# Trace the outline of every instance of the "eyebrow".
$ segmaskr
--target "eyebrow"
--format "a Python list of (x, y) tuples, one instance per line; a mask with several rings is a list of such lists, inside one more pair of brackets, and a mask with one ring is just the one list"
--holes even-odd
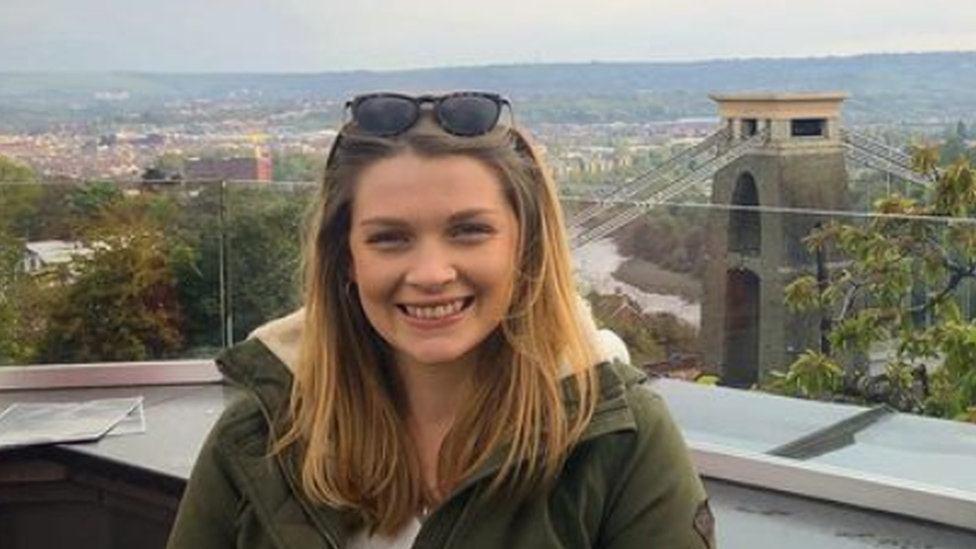
[[(497, 214), (497, 210), (486, 208), (473, 208), (456, 212), (449, 216), (448, 223), (455, 223), (472, 219), (484, 215), (492, 216)], [(377, 216), (361, 220), (358, 224), (361, 226), (402, 226), (410, 224), (400, 218), (381, 216)]]

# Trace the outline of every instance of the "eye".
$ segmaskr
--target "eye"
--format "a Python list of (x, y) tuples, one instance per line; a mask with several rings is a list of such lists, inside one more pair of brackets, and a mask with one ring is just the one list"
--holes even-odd
[(409, 243), (410, 239), (410, 235), (402, 231), (394, 231), (382, 231), (373, 233), (366, 236), (365, 241), (368, 245), (382, 249), (388, 249), (402, 247)]
[(489, 238), (497, 232), (493, 226), (485, 223), (470, 222), (466, 222), (455, 225), (451, 229), (451, 236), (453, 238), (468, 242), (477, 242)]

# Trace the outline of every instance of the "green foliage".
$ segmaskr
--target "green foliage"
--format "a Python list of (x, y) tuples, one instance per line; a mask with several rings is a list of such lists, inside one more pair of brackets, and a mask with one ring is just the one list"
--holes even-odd
[(815, 277), (811, 275), (805, 275), (797, 278), (785, 288), (785, 301), (788, 308), (792, 311), (800, 311), (826, 308), (824, 303), (828, 300), (820, 291), (819, 284)]
[(934, 326), (928, 330), (927, 338), (944, 359), (941, 368), (933, 373), (930, 380), (930, 397), (924, 402), (925, 410), (929, 414), (957, 419), (966, 419), (971, 417), (972, 412), (976, 406), (976, 324), (963, 322), (957, 320)]
[(39, 215), (40, 198), (44, 192), (44, 188), (35, 184), (0, 183), (0, 230), (12, 235), (27, 236), (32, 232), (32, 225)]
[(35, 180), (35, 175), (32, 170), (0, 157), (0, 365), (26, 363), (33, 354), (38, 323), (35, 317), (24, 312), (43, 313), (43, 305), (36, 281), (26, 274), (20, 265), (24, 256), (25, 237), (32, 233), (34, 220), (39, 212), (44, 190)]
[(815, 351), (809, 350), (802, 353), (798, 359), (792, 363), (787, 373), (773, 372), (773, 379), (768, 388), (777, 392), (815, 399), (829, 399), (841, 389), (844, 379), (844, 370), (835, 359)]
[(667, 208), (661, 207), (616, 233), (614, 238), (622, 255), (646, 260), (666, 270), (689, 275), (699, 281), (704, 275), (706, 258), (705, 249), (707, 241), (706, 230), (706, 210)]
[(144, 217), (121, 215), (113, 212), (104, 214), (99, 223), (88, 230), (84, 243), (89, 253), (79, 255), (71, 264), (64, 282), (62, 299), (54, 306), (39, 353), (39, 359), (44, 362), (136, 361), (171, 356), (182, 347), (182, 317), (177, 297), (172, 263), (167, 249), (165, 235)]
[(170, 175), (183, 173), (185, 169), (186, 160), (184, 156), (176, 153), (164, 153), (156, 158), (150, 167), (164, 174)]
[[(211, 185), (177, 201), (175, 217), (166, 224), (172, 228), (173, 241), (180, 244), (185, 261), (176, 263), (175, 275), (186, 322), (184, 329), (190, 349), (219, 347), (223, 343), (224, 311), (232, 324), (234, 341), (240, 340), (260, 324), (298, 308), (297, 274), (300, 257), (300, 227), (309, 198), (307, 190), (292, 190), (262, 185), (231, 184), (224, 188), (219, 185)], [(224, 287), (221, 286), (223, 261)]]
[(276, 153), (272, 155), (273, 177), (274, 181), (293, 182), (310, 182), (320, 180), (324, 171), (326, 159), (324, 155), (318, 155), (300, 152)]
[(18, 316), (13, 296), (18, 284), (19, 264), (22, 252), (22, 243), (0, 230), (0, 364), (17, 361), (21, 354), (18, 344), (16, 329)]
[[(915, 168), (933, 180), (929, 195), (921, 200), (893, 194), (875, 203), (876, 216), (861, 224), (832, 222), (814, 231), (805, 241), (811, 250), (825, 248), (838, 256), (829, 280), (822, 284), (810, 275), (800, 276), (786, 287), (785, 301), (790, 310), (814, 312), (831, 317), (830, 354), (806, 351), (770, 384), (771, 389), (813, 398), (827, 398), (844, 385), (864, 398), (883, 401), (900, 409), (959, 419), (971, 418), (976, 402), (976, 323), (965, 320), (959, 295), (965, 283), (976, 278), (976, 171), (965, 158), (940, 168), (940, 151), (923, 147), (915, 152)], [(897, 342), (880, 382), (844, 378), (841, 364), (866, 355), (872, 347)]]
[(74, 186), (34, 183), (26, 184), (0, 184), (0, 230), (5, 230), (11, 234), (26, 241), (61, 239), (68, 240), (72, 232), (74, 223), (67, 196), (73, 192)]
[(941, 164), (945, 165), (953, 163), (963, 159), (967, 159), (971, 162), (976, 161), (976, 149), (969, 148), (967, 142), (969, 138), (969, 131), (966, 124), (960, 120), (954, 127), (947, 129), (944, 141), (940, 149), (940, 156)]
[(30, 168), (16, 163), (4, 157), (0, 156), (0, 183), (31, 183), (35, 181), (36, 176)]
[[(298, 307), (297, 276), (300, 252), (300, 228), (311, 188), (210, 185), (204, 188), (180, 181), (166, 186), (142, 186), (124, 193), (120, 186), (105, 182), (59, 185), (44, 183), (4, 184), (0, 199), (0, 364), (127, 360), (174, 356), (211, 356), (222, 345), (225, 319), (233, 325), (232, 341), (239, 341), (258, 325)], [(55, 239), (80, 243), (89, 251), (63, 266), (28, 275), (21, 266), (26, 242)]]
[(83, 219), (94, 219), (110, 208), (119, 204), (123, 197), (122, 191), (113, 183), (96, 181), (81, 185), (72, 190), (67, 197), (68, 206), (72, 213)]
[(593, 292), (586, 297), (600, 326), (612, 330), (625, 342), (630, 353), (632, 363), (639, 366), (669, 360), (671, 355), (688, 356), (698, 352), (698, 334), (695, 327), (668, 313), (644, 313), (634, 301), (625, 295), (603, 295)]
[(309, 196), (305, 191), (290, 191), (266, 187), (252, 187), (232, 190), (227, 196), (228, 213), (226, 223), (227, 264), (234, 337), (236, 341), (245, 338), (249, 332), (263, 323), (292, 311), (298, 307), (297, 277), (300, 263), (300, 234), (304, 213)]

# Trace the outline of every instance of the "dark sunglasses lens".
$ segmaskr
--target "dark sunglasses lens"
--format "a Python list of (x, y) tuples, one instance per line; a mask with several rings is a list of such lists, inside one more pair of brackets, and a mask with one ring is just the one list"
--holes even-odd
[(398, 134), (409, 128), (417, 121), (419, 114), (419, 107), (412, 99), (393, 96), (376, 96), (365, 98), (354, 105), (353, 115), (360, 129), (366, 132), (381, 136), (389, 136)]
[(442, 127), (450, 133), (461, 136), (474, 136), (483, 134), (492, 130), (497, 123), (501, 112), (501, 105), (499, 101), (489, 96), (475, 95), (458, 95), (447, 97), (441, 100), (437, 108), (437, 115)]

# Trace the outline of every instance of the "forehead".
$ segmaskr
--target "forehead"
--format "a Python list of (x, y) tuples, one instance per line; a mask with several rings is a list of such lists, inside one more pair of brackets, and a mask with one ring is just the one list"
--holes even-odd
[(501, 180), (495, 171), (477, 159), (461, 155), (425, 157), (407, 153), (378, 161), (363, 170), (354, 185), (352, 208), (354, 221), (374, 217), (421, 218), (433, 215), (449, 214), (472, 209), (481, 209), (489, 211), (512, 211), (505, 197)]

